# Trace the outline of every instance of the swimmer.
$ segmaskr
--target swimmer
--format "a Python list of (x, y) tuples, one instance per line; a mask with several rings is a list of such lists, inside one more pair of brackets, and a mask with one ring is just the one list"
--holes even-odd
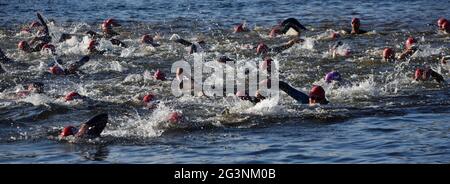
[(382, 57), (384, 61), (395, 61), (395, 51), (391, 48), (386, 48), (383, 50)]
[(334, 81), (338, 81), (338, 82), (342, 80), (341, 77), (340, 73), (336, 71), (332, 71), (332, 72), (327, 73), (324, 78), (324, 79), (326, 83), (330, 83)]
[(88, 56), (83, 56), (81, 59), (75, 62), (73, 62), (67, 65), (67, 67), (65, 68), (59, 64), (60, 62), (59, 60), (58, 63), (54, 62), (52, 62), (48, 64), (49, 70), (50, 73), (56, 75), (66, 75), (75, 74), (80, 71), (78, 69), (85, 64), (90, 60), (90, 57)]
[(350, 30), (344, 30), (343, 32), (346, 34), (350, 34), (354, 35), (359, 34), (365, 34), (369, 31), (367, 31), (360, 29), (361, 23), (360, 24), (360, 19), (358, 18), (353, 18), (351, 22), (351, 26), (353, 28)]
[(112, 27), (117, 27), (122, 26), (114, 19), (109, 18), (104, 21), (101, 26), (102, 27), (103, 37), (107, 38), (111, 38), (115, 36), (120, 35), (112, 29), (114, 28)]
[(68, 93), (64, 96), (64, 100), (67, 102), (75, 100), (83, 100), (88, 98), (85, 96), (80, 95), (78, 92), (72, 91)]
[(318, 104), (327, 104), (330, 102), (326, 99), (325, 95), (325, 91), (321, 86), (313, 85), (308, 96), (304, 93), (294, 88), (285, 82), (283, 81), (279, 81), (279, 88), (297, 101), (303, 104), (315, 105)]
[(436, 72), (430, 68), (428, 67), (424, 67), (426, 68), (417, 68), (415, 72), (414, 79), (416, 81), (425, 81), (434, 80), (438, 82), (439, 83), (445, 83), (445, 81), (442, 75)]
[[(326, 99), (324, 90), (321, 86), (313, 85), (308, 96), (304, 93), (294, 88), (285, 82), (283, 81), (279, 81), (279, 89), (283, 91), (294, 99), (298, 102), (302, 104), (316, 105), (319, 104), (327, 104), (330, 102)], [(254, 103), (258, 103), (263, 100), (266, 98), (260, 94), (258, 90), (254, 96), (250, 96), (247, 92), (242, 91), (238, 91), (234, 94), (242, 100), (250, 101), (250, 102)], [(270, 86), (270, 80), (264, 80), (261, 82), (269, 82), (268, 86), (269, 84)]]
[(410, 57), (415, 53), (418, 51), (418, 46), (416, 45), (416, 41), (413, 37), (409, 37), (405, 43), (404, 51), (398, 56), (399, 61), (400, 60)]
[(245, 21), (244, 22), (239, 24), (235, 26), (234, 25), (234, 30), (233, 34), (234, 33), (249, 32), (251, 30), (247, 29)]
[(163, 81), (167, 78), (165, 78), (165, 74), (161, 71), (158, 69), (157, 70), (154, 74), (154, 76), (153, 74), (154, 79)]
[(40, 82), (34, 82), (29, 84), (24, 88), (26, 88), (25, 90), (21, 90), (16, 92), (17, 97), (21, 98), (24, 97), (25, 97), (31, 94), (40, 94), (44, 93), (44, 84)]
[(189, 54), (197, 53), (199, 52), (203, 52), (206, 47), (206, 42), (203, 40), (199, 39), (199, 41), (195, 42), (190, 42), (180, 37), (179, 35), (175, 34), (171, 36), (170, 40), (172, 40), (177, 43), (179, 43), (187, 47), (189, 47)]
[(105, 53), (107, 51), (103, 50), (99, 50), (95, 47), (99, 44), (98, 43), (96, 40), (92, 39), (91, 39), (88, 44), (87, 51), (88, 49), (88, 54), (91, 55), (101, 55)]
[(146, 34), (142, 36), (141, 41), (142, 44), (151, 45), (152, 47), (156, 47), (160, 46), (160, 44), (156, 43), (153, 38), (153, 37), (147, 34)]
[(269, 54), (270, 53), (275, 53), (277, 54), (283, 52), (283, 51), (288, 49), (297, 43), (300, 43), (304, 41), (303, 39), (297, 37), (290, 40), (286, 43), (279, 46), (277, 46), (270, 48), (265, 44), (263, 43), (258, 44), (258, 45), (256, 48), (256, 54), (265, 56)]
[(157, 97), (152, 93), (149, 93), (144, 96), (143, 95), (142, 101), (142, 105), (146, 108), (150, 109), (154, 109), (158, 107), (158, 104), (161, 102), (155, 98)]
[(108, 122), (108, 114), (104, 113), (95, 116), (88, 120), (87, 122), (83, 123), (77, 128), (73, 126), (68, 126), (64, 127), (60, 134), (60, 138), (65, 138), (69, 136), (73, 136), (77, 138), (95, 138), (99, 137), (106, 126)]
[(297, 19), (293, 18), (290, 18), (286, 19), (278, 25), (271, 29), (269, 36), (272, 37), (274, 37), (280, 34), (287, 34), (292, 28), (293, 32), (293, 35), (298, 36), (300, 36), (301, 30), (308, 30), (306, 27), (301, 24), (300, 23)]
[(330, 48), (330, 52), (332, 56), (332, 58), (337, 58), (339, 56), (347, 57), (351, 55), (351, 50), (342, 46), (344, 46), (343, 42), (339, 41), (337, 42), (335, 42)]
[(437, 24), (439, 31), (441, 31), (445, 34), (450, 34), (450, 27), (449, 22), (448, 20), (444, 18), (440, 18), (437, 22)]

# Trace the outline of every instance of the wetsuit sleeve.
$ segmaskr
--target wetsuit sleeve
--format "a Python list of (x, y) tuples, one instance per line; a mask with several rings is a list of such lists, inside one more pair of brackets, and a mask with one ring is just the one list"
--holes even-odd
[(39, 20), (44, 27), (45, 34), (48, 35), (49, 34), (49, 30), (47, 25), (42, 16), (40, 13), (37, 13), (37, 16)]
[(300, 23), (297, 19), (293, 18), (289, 18), (285, 20), (284, 20), (281, 25), (282, 27), (282, 32), (285, 33), (290, 29), (288, 28), (292, 28), (294, 29), (298, 32), (300, 32), (300, 29), (307, 30), (308, 30), (307, 28)]
[(285, 82), (283, 81), (279, 81), (279, 88), (293, 98), (297, 101), (303, 104), (308, 104), (309, 102), (309, 96), (302, 92), (298, 90), (297, 90)]
[(181, 44), (185, 46), (189, 46), (194, 45), (192, 43), (186, 40), (179, 38), (181, 39), (177, 39), (173, 41)]
[(101, 114), (99, 114), (93, 117), (85, 123), (84, 122), (85, 126), (88, 126), (88, 129), (86, 133), (89, 136), (99, 136), (106, 126), (106, 125), (108, 122), (108, 114), (104, 113)]
[(432, 70), (431, 71), (431, 77), (438, 82), (441, 83), (445, 82), (444, 78), (443, 77), (443, 76), (436, 72)]

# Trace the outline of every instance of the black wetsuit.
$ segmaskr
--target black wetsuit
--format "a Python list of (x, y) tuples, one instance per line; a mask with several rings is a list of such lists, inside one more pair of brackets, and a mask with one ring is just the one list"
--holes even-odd
[(284, 34), (291, 28), (300, 33), (301, 29), (304, 30), (309, 30), (301, 24), (300, 23), (297, 19), (293, 18), (288, 18), (281, 23), (280, 32)]
[[(302, 104), (309, 104), (309, 96), (306, 94), (294, 88), (285, 82), (283, 81), (279, 81), (279, 88), (293, 98), (298, 102)], [(326, 99), (325, 102), (321, 103), (322, 104), (328, 104), (328, 102)]]
[[(174, 40), (174, 42), (179, 43), (187, 47), (190, 47), (190, 54), (197, 53), (199, 50), (199, 48), (197, 48), (196, 44), (194, 44), (188, 41), (181, 38)], [(202, 41), (201, 41), (197, 43), (200, 44), (198, 45), (206, 43)]]
[(88, 129), (87, 130), (83, 136), (94, 137), (99, 137), (102, 132), (106, 126), (108, 122), (108, 114), (104, 113), (103, 113), (95, 116), (89, 120), (85, 123), (82, 124), (82, 126), (87, 126)]
[[(88, 56), (83, 56), (81, 59), (75, 62), (68, 64), (66, 68), (64, 70), (64, 74), (67, 75), (71, 74), (75, 74), (78, 69), (90, 60), (90, 57)], [(56, 63), (54, 62), (52, 62), (48, 64), (48, 67), (51, 67), (55, 65)]]
[(424, 71), (423, 74), (425, 76), (432, 76), (430, 77), (439, 83), (444, 83), (445, 81), (443, 76), (433, 70), (429, 68), (426, 68), (422, 70)]

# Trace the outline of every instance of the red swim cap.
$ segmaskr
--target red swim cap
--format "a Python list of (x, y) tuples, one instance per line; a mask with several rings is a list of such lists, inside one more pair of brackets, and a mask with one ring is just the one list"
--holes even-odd
[(28, 47), (29, 47), (28, 43), (25, 41), (21, 41), (18, 43), (18, 47), (20, 50), (24, 50)]
[(244, 31), (243, 24), (242, 23), (234, 27), (234, 33), (244, 32), (242, 31)]
[(439, 18), (437, 22), (438, 27), (441, 28), (443, 23), (446, 22), (448, 22), (447, 19), (446, 19), (442, 17), (443, 18)]
[(415, 75), (414, 79), (416, 80), (420, 80), (422, 78), (423, 74), (423, 69), (417, 68), (415, 72)]
[(143, 97), (143, 102), (146, 103), (147, 103), (153, 100), (155, 96), (152, 94), (148, 94)]
[(65, 100), (68, 101), (72, 101), (72, 100), (81, 98), (81, 95), (79, 93), (75, 92), (70, 92), (65, 96)]
[(56, 65), (53, 66), (49, 68), (49, 72), (56, 75), (60, 75), (64, 74), (64, 70), (58, 66)]
[(409, 37), (406, 42), (405, 45), (406, 48), (408, 49), (412, 47), (416, 42), (416, 41), (413, 37)]
[(263, 53), (263, 54), (267, 53), (269, 49), (268, 46), (263, 43), (261, 43), (257, 46), (256, 51), (256, 53), (259, 54)]
[(151, 44), (153, 41), (153, 39), (150, 35), (146, 34), (144, 35), (143, 35), (141, 39), (141, 43)]
[(90, 50), (94, 49), (97, 44), (97, 42), (96, 41), (92, 39), (92, 40), (89, 41), (88, 46), (89, 51)]
[(158, 68), (154, 75), (154, 78), (158, 80), (165, 80), (165, 77), (164, 73), (162, 73)]
[(387, 60), (387, 59), (391, 59), (395, 58), (395, 54), (392, 48), (385, 48), (383, 51), (383, 58)]
[(68, 126), (64, 127), (60, 135), (64, 137), (66, 136), (75, 135), (77, 131), (77, 129), (75, 127), (71, 126)]
[(353, 18), (351, 22), (351, 24), (360, 24), (360, 19), (358, 18)]
[(179, 123), (182, 119), (182, 115), (178, 112), (173, 112), (169, 114), (169, 122), (174, 123)]
[(313, 85), (312, 89), (310, 90), (309, 97), (312, 98), (313, 98), (317, 100), (325, 100), (325, 92), (324, 90), (321, 86)]

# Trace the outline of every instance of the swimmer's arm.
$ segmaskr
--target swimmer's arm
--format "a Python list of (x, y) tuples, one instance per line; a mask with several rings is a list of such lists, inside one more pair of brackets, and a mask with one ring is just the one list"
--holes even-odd
[(47, 25), (42, 16), (40, 13), (37, 13), (37, 16), (39, 20), (44, 27), (44, 30), (46, 34), (49, 34), (49, 30)]
[(431, 77), (435, 80), (440, 83), (444, 83), (445, 81), (443, 77), (443, 76), (438, 73), (434, 71), (431, 72)]
[(303, 40), (299, 38), (294, 38), (296, 39), (293, 39), (288, 42), (287, 43), (280, 46), (275, 47), (271, 49), (274, 52), (279, 53), (290, 48), (297, 43), (303, 42)]
[(302, 92), (297, 90), (285, 82), (283, 81), (279, 81), (279, 88), (293, 98), (297, 101), (303, 104), (308, 104), (309, 102), (309, 96)]
[(185, 46), (189, 46), (194, 45), (192, 43), (188, 41), (181, 38), (179, 39), (174, 40), (174, 42), (179, 43)]
[(409, 49), (405, 51), (399, 55), (398, 59), (404, 59), (409, 56), (411, 56), (414, 52), (414, 50)]

